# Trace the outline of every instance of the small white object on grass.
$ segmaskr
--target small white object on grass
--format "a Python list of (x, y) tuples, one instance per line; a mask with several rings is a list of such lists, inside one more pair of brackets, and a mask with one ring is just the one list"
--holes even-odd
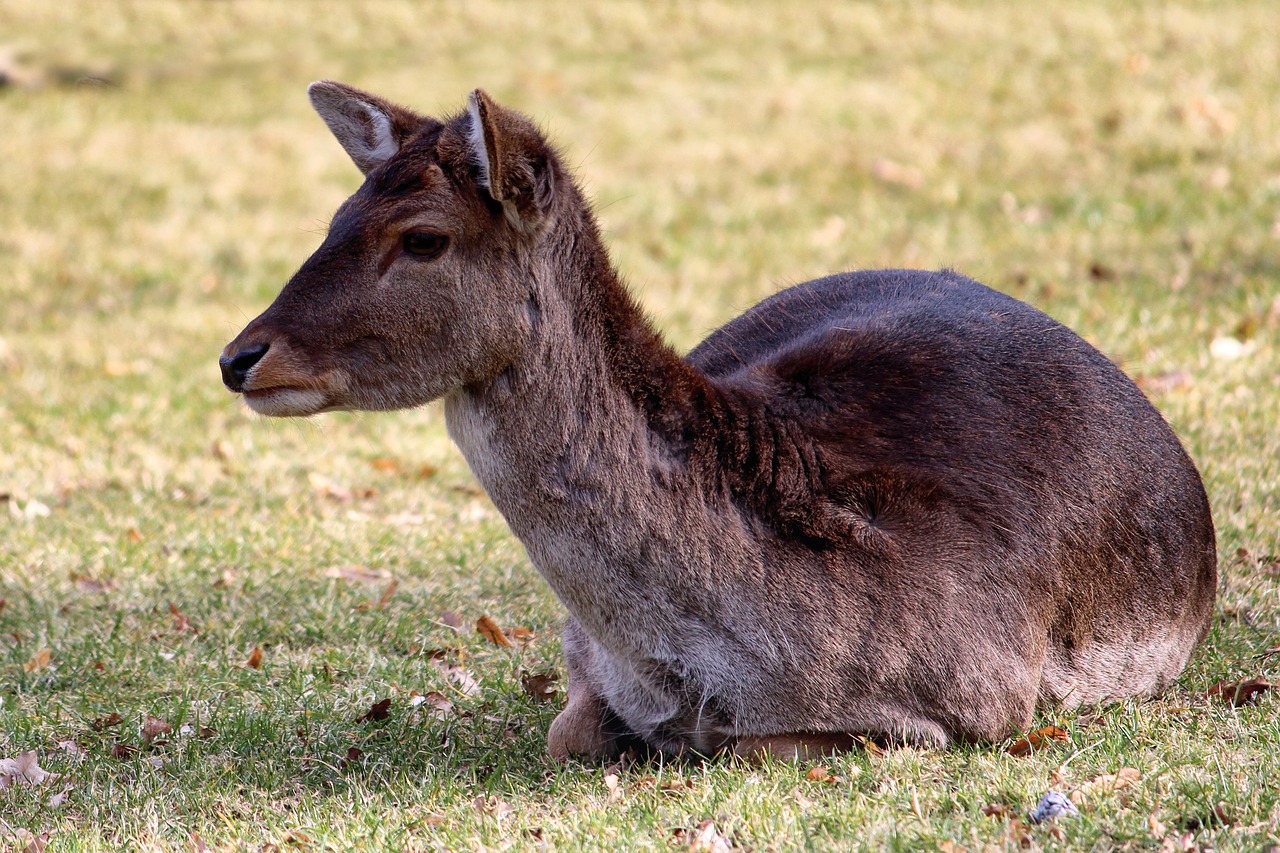
[(1077, 808), (1065, 795), (1050, 789), (1042, 798), (1036, 808), (1027, 815), (1030, 823), (1037, 824), (1056, 819), (1061, 816), (1072, 816), (1080, 814)]

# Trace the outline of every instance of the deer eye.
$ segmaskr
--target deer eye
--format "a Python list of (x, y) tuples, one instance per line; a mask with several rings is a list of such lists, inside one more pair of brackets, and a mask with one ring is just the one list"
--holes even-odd
[(408, 254), (427, 259), (436, 259), (444, 252), (448, 244), (448, 237), (444, 235), (425, 232), (409, 232), (404, 235), (402, 242), (404, 251)]

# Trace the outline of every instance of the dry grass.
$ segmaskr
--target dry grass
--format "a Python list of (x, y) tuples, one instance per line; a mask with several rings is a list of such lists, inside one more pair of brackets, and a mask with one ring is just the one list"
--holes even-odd
[[(56, 809), (49, 800), (62, 786), (0, 791), (0, 831), (52, 832), (57, 849), (176, 848), (194, 831), (213, 846), (322, 848), (661, 847), (706, 819), (741, 848), (1019, 846), (1019, 829), (979, 811), (994, 801), (1025, 811), (1052, 784), (1068, 789), (1127, 765), (1141, 770), (1140, 784), (1089, 803), (1082, 818), (1027, 832), (1032, 846), (1157, 848), (1168, 838), (1238, 850), (1280, 844), (1280, 735), (1274, 695), (1238, 711), (1202, 696), (1212, 681), (1275, 672), (1277, 659), (1250, 656), (1280, 642), (1280, 463), (1280, 55), (1272, 3), (1081, 3), (1049, 10), (1020, 3), (612, 5), (210, 2), (51, 3), (17, 0), (0, 7), (0, 213), (0, 539), (0, 759), (32, 748), (74, 787)], [(536, 116), (563, 145), (597, 201), (619, 267), (682, 347), (779, 286), (854, 266), (951, 266), (1033, 303), (1076, 328), (1138, 376), (1199, 460), (1216, 511), (1224, 572), (1219, 621), (1179, 688), (1158, 702), (1110, 708), (1093, 727), (1068, 718), (1069, 747), (1020, 760), (992, 748), (850, 756), (830, 765), (834, 783), (808, 780), (806, 767), (683, 766), (624, 770), (612, 796), (599, 768), (550, 766), (539, 744), (554, 709), (520, 693), (519, 670), (557, 667), (559, 608), (470, 478), (434, 410), (277, 424), (248, 418), (218, 385), (216, 353), (319, 242), (327, 215), (357, 186), (357, 174), (305, 103), (307, 81), (336, 77), (432, 112), (454, 111), (474, 85)], [(444, 646), (481, 681), (481, 695), (454, 697), (473, 716), (434, 721), (409, 705), (411, 691), (454, 691), (427, 651)], [(434, 621), (442, 608), (537, 630), (533, 643), (508, 652)], [(118, 759), (114, 744), (143, 745), (137, 729), (146, 714), (213, 726), (214, 732)], [(386, 573), (372, 586), (326, 575), (354, 563)], [(391, 719), (373, 724), (353, 720), (380, 697), (393, 697)], [(127, 722), (98, 733), (88, 723), (114, 711)], [(199, 630), (175, 635), (170, 602)], [(78, 762), (55, 747), (70, 738), (88, 753)], [(266, 650), (261, 670), (243, 665), (255, 645)]]

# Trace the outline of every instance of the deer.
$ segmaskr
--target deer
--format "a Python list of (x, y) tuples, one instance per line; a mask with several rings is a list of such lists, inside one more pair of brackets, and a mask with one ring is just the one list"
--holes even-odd
[(839, 273), (784, 289), (756, 304), (682, 356), (663, 340), (610, 261), (594, 212), (560, 154), (531, 119), (476, 89), (458, 113), (435, 119), (339, 82), (311, 84), (309, 101), (365, 178), (335, 214), (321, 245), (219, 356), (222, 382), (256, 413), (276, 417), (412, 408), (442, 399), (448, 434), (568, 615), (562, 635), (568, 699), (546, 735), (552, 758), (603, 759), (637, 747), (658, 755), (797, 759), (840, 751), (868, 738), (929, 748), (1000, 741), (1029, 727), (1037, 714), (1158, 694), (1179, 676), (1208, 627), (1217, 587), (1216, 533), (1199, 473), (1170, 426), (1119, 366), (1040, 310), (952, 271), (878, 270)]

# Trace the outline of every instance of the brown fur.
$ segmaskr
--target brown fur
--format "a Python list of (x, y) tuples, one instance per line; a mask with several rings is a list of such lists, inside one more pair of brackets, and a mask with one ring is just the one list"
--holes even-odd
[[(1073, 333), (1024, 304), (951, 272), (886, 271), (843, 274), (793, 287), (757, 305), (682, 358), (661, 340), (613, 271), (587, 203), (533, 123), (476, 92), (466, 113), (437, 122), (335, 82), (313, 85), (312, 102), (367, 178), (338, 212), (324, 243), (279, 295), (223, 352), (224, 380), (257, 411), (277, 415), (415, 406), (443, 397), (449, 428), (473, 470), (571, 615), (564, 637), (571, 698), (548, 737), (553, 755), (608, 753), (631, 739), (661, 750), (802, 756), (848, 745), (853, 732), (930, 744), (999, 738), (1028, 723), (1036, 707), (1092, 703), (1159, 691), (1178, 675), (1207, 626), (1217, 581), (1213, 525), (1198, 474), (1167, 425), (1123, 373)], [(409, 252), (405, 233), (446, 236), (448, 249), (430, 259)]]

